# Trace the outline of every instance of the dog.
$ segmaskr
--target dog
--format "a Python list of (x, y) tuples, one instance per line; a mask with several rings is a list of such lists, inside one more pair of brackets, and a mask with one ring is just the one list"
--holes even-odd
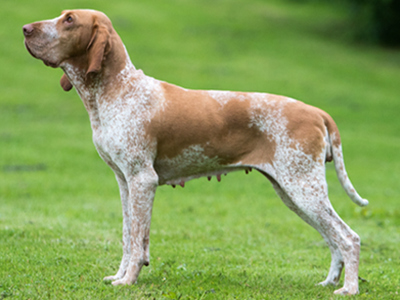
[(195, 178), (216, 176), (219, 182), (221, 174), (241, 170), (257, 170), (267, 177), (282, 200), (287, 206), (321, 234), (330, 248), (332, 260), (328, 276), (320, 285), (338, 284), (344, 266), (345, 272), (344, 286), (334, 292), (338, 294), (357, 294), (360, 241), (360, 237), (345, 224), (334, 210), (329, 200), (325, 175), (325, 163), (333, 160), (340, 183), (353, 202), (361, 206), (366, 206), (369, 202), (359, 196), (349, 179), (345, 169), (339, 132), (335, 122), (326, 112), (290, 98), (271, 94), (222, 91), (188, 90), (147, 76), (133, 65), (123, 43), (105, 14), (92, 10), (67, 10), (55, 19), (37, 22), (23, 26), (26, 48), (32, 56), (43, 61), (45, 65), (55, 68), (60, 67), (64, 72), (60, 82), (63, 89), (68, 91), (75, 87), (89, 115), (93, 134), (93, 142), (100, 156), (114, 171), (119, 186), (123, 212), (123, 255), (117, 274), (103, 278), (112, 281), (113, 285), (135, 284), (142, 266), (148, 266), (150, 258), (149, 249), (150, 223), (155, 189), (160, 185), (184, 186), (185, 182)]

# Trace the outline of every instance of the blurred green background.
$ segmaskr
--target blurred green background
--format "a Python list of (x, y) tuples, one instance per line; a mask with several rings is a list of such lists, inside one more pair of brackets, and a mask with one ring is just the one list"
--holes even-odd
[(260, 175), (230, 174), (219, 183), (202, 179), (188, 183), (184, 188), (161, 187), (157, 192), (152, 223), (152, 261), (150, 267), (142, 270), (137, 286), (113, 288), (100, 279), (117, 271), (121, 253), (121, 211), (117, 185), (112, 172), (99, 158), (92, 143), (88, 116), (75, 90), (65, 93), (58, 84), (63, 71), (49, 68), (30, 56), (23, 44), (22, 26), (27, 23), (57, 17), (63, 9), (90, 8), (105, 12), (124, 41), (134, 65), (150, 76), (192, 89), (215, 89), (266, 92), (289, 96), (319, 107), (331, 114), (341, 131), (347, 170), (359, 193), (370, 201), (370, 205), (361, 209), (351, 202), (341, 188), (332, 165), (326, 165), (331, 201), (341, 217), (362, 237), (360, 271), (360, 291), (362, 298), (389, 299), (399, 294), (399, 273), (400, 211), (399, 205), (400, 153), (400, 102), (400, 51), (357, 39), (349, 5), (324, 1), (232, 0), (62, 1), (3, 1), (0, 12), (0, 188), (0, 298), (103, 299), (131, 298), (230, 299), (275, 299), (280, 297), (294, 299), (330, 298), (334, 289), (313, 286), (327, 275), (330, 259), (329, 251), (321, 237), (282, 204), (267, 181)]

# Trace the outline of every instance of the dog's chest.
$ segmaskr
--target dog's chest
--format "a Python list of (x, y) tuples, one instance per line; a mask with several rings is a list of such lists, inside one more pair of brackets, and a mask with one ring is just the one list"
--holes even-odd
[(145, 135), (144, 122), (142, 117), (136, 113), (130, 108), (124, 105), (119, 105), (118, 104), (104, 108), (104, 111), (99, 113), (99, 123), (97, 127), (93, 127), (93, 141), (96, 148), (102, 158), (107, 162), (112, 161), (115, 163), (127, 163), (130, 159), (139, 154), (139, 149), (141, 149), (145, 143)]
[(146, 135), (146, 125), (150, 120), (159, 98), (155, 87), (156, 83), (152, 78), (147, 80), (143, 80), (135, 86), (130, 87), (126, 89), (118, 95), (111, 99), (105, 99), (113, 101), (105, 101), (99, 104), (96, 114), (95, 120), (96, 124), (92, 124), (93, 134), (93, 142), (101, 157), (107, 162), (111, 161), (118, 164), (129, 164), (131, 161), (139, 159), (146, 159), (149, 141)]

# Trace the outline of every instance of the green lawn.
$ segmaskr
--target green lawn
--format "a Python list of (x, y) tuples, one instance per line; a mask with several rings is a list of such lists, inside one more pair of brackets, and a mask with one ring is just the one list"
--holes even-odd
[(275, 194), (269, 182), (259, 174), (231, 173), (220, 182), (203, 178), (187, 183), (185, 188), (160, 187), (157, 192), (153, 213), (151, 239), (151, 265), (142, 271), (136, 286), (114, 287), (101, 279), (116, 272), (122, 254), (121, 236), (122, 218), (118, 189), (113, 173), (100, 159), (92, 143), (88, 115), (75, 91), (65, 93), (58, 84), (62, 71), (48, 68), (30, 56), (23, 46), (22, 26), (33, 21), (57, 17), (64, 8), (92, 8), (104, 11), (111, 19), (126, 45), (134, 64), (148, 75), (189, 88), (268, 92), (290, 96), (322, 108), (332, 115), (341, 130), (347, 169), (359, 193), (370, 201), (369, 207), (361, 208), (352, 203), (340, 186), (332, 164), (326, 165), (331, 201), (338, 213), (362, 238), (360, 269), (360, 299), (396, 299), (400, 292), (400, 156), (400, 84), (400, 51), (352, 44), (346, 39), (348, 27), (342, 10), (315, 1), (263, 0), (172, 0), (100, 1), (76, 0), (31, 2), (3, 0), (0, 11), (0, 190), (0, 299), (335, 299), (333, 287), (314, 286), (326, 277), (330, 263), (330, 253), (322, 238), (284, 205)]

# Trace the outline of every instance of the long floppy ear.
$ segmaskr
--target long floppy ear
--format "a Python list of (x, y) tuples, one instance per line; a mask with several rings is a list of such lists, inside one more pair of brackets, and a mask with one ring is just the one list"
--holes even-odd
[(65, 74), (64, 73), (62, 77), (61, 78), (60, 83), (61, 87), (65, 90), (63, 91), (69, 91), (71, 90), (73, 86), (70, 82), (68, 78), (67, 78)]
[(97, 21), (95, 21), (94, 27), (91, 39), (87, 48), (88, 58), (88, 68), (86, 74), (86, 79), (90, 73), (96, 73), (100, 72), (103, 59), (106, 54), (110, 51), (111, 47), (111, 37), (107, 27), (99, 25)]

